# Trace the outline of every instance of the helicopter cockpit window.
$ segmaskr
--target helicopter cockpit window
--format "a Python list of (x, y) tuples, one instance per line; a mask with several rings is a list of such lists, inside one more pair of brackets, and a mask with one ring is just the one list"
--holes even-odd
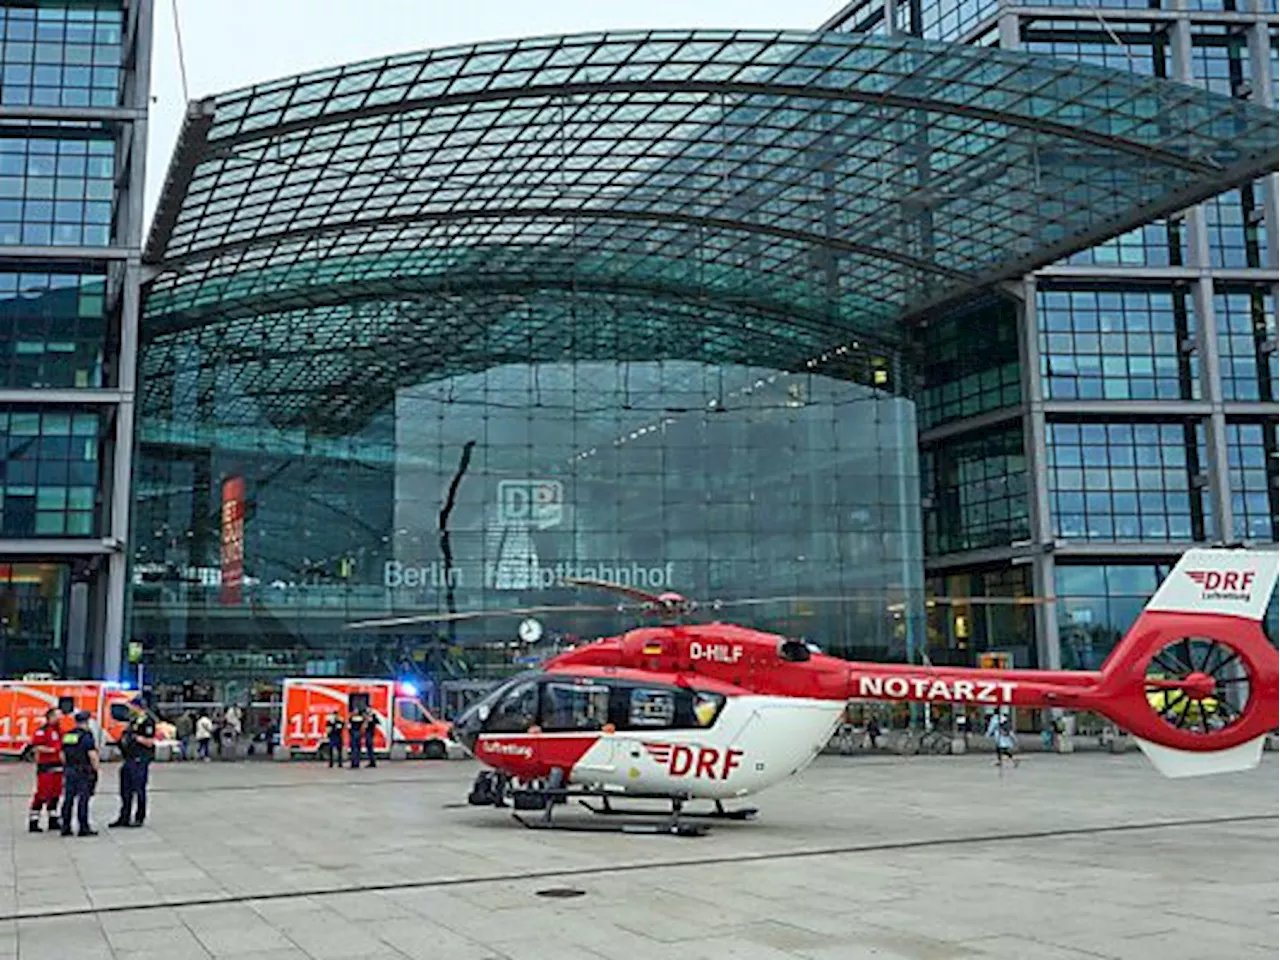
[(607, 686), (549, 682), (545, 685), (543, 695), (542, 728), (547, 731), (599, 731), (608, 721), (608, 715), (610, 691)]
[(538, 683), (530, 681), (512, 687), (491, 709), (489, 716), (484, 725), (484, 731), (502, 733), (525, 732), (537, 722), (538, 694)]
[(693, 722), (696, 727), (710, 727), (715, 721), (724, 705), (726, 698), (720, 694), (697, 691), (693, 693), (692, 706)]
[(630, 695), (629, 726), (633, 728), (651, 728), (670, 727), (674, 724), (676, 709), (674, 692), (670, 691), (654, 689), (637, 688), (632, 690)]

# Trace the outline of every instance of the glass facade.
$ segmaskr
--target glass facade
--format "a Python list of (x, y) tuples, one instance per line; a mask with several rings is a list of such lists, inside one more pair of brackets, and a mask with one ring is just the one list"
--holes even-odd
[[(589, 609), (601, 598), (564, 587), (564, 577), (598, 578), (703, 598), (844, 596), (844, 602), (768, 601), (736, 619), (805, 636), (835, 652), (866, 657), (902, 657), (909, 623), (888, 614), (887, 605), (918, 604), (922, 566), (915, 420), (911, 402), (854, 382), (759, 367), (668, 362), (505, 364), (400, 390), (359, 435), (327, 439), (330, 451), (300, 457), (272, 444), (270, 426), (261, 423), (257, 450), (235, 439), (252, 433), (231, 407), (220, 414), (215, 402), (185, 425), (187, 437), (209, 436), (212, 445), (149, 442), (148, 438), (183, 435), (182, 414), (145, 416), (136, 512), (134, 628), (154, 644), (156, 678), (177, 679), (190, 670), (230, 670), (228, 659), (240, 654), (255, 676), (378, 667), (422, 657), (436, 640), (447, 638), (461, 660), (515, 638), (510, 620), (482, 618), (445, 631), (426, 624), (392, 634), (344, 631), (344, 623), (394, 612), (502, 609), (530, 604), (588, 604), (588, 612), (548, 615), (547, 628), (561, 636), (589, 636), (626, 627), (628, 618)], [(219, 520), (228, 478), (244, 482), (243, 585), (231, 602), (225, 593)]]
[[(699, 31), (547, 38), (426, 52), (266, 83), (215, 98), (199, 136), (183, 139), (146, 252), (157, 271), (147, 294), (132, 544), (133, 626), (158, 681), (392, 671), (427, 662), (434, 678), (511, 672), (548, 651), (522, 646), (504, 609), (544, 605), (547, 645), (618, 631), (636, 620), (563, 584), (566, 578), (598, 578), (705, 599), (752, 599), (733, 620), (806, 638), (846, 657), (912, 659), (924, 644), (950, 663), (1001, 650), (1023, 667), (1037, 663), (1033, 605), (924, 604), (924, 562), (976, 550), (999, 553), (1032, 536), (1032, 461), (1022, 425), (1042, 358), (1020, 334), (1018, 306), (992, 286), (1102, 240), (1090, 264), (1184, 264), (1188, 245), (1181, 219), (1115, 232), (1268, 169), (1275, 123), (1269, 112), (1168, 84), (1166, 35), (1139, 25), (1130, 32), (1151, 66), (1141, 78), (1009, 51), (928, 45), (913, 38)], [(1202, 497), (1203, 424), (1080, 419), (1052, 425), (1055, 512), (1086, 539), (1208, 537)], [(1051, 399), (1196, 400), (1199, 388), (1192, 299), (1165, 282), (1118, 295), (1088, 280), (1042, 296)], [(971, 567), (937, 574), (929, 588), (953, 598), (1027, 595), (1029, 569)], [(950, 38), (984, 26), (996, 4), (899, 6), (913, 33)], [(1055, 19), (1038, 40), (1114, 66), (1106, 39), (1063, 38)], [(361, 621), (453, 612), (483, 615), (372, 626)], [(531, 103), (530, 87), (573, 92)], [(1191, 452), (1175, 461), (1166, 425)]]
[(71, 676), (117, 676), (123, 640), (128, 514), (111, 512), (112, 492), (129, 483), (134, 364), (122, 362), (121, 347), (135, 340), (142, 227), (129, 198), (141, 193), (149, 78), (136, 70), (149, 62), (151, 5), (112, 0), (0, 0), (0, 105), (9, 115), (0, 134), (0, 387), (7, 395), (0, 411), (0, 677), (33, 671)]

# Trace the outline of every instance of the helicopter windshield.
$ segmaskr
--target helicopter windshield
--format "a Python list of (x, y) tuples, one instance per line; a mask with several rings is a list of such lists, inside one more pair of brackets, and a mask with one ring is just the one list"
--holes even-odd
[(488, 732), (524, 732), (536, 724), (538, 713), (538, 697), (539, 687), (536, 679), (527, 679), (508, 686), (491, 706), (487, 717), (483, 722), (483, 729)]

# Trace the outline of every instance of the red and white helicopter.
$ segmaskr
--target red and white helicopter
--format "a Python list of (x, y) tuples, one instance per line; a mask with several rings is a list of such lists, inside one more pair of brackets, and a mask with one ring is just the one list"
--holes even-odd
[[(1260, 627), (1278, 576), (1276, 552), (1195, 548), (1184, 555), (1099, 671), (993, 670), (845, 661), (819, 652), (802, 641), (725, 623), (642, 627), (575, 647), (548, 660), (540, 670), (513, 678), (470, 707), (454, 723), (453, 736), (492, 770), (479, 774), (469, 802), (544, 812), (526, 826), (552, 826), (553, 807), (574, 796), (595, 813), (645, 814), (609, 805), (615, 799), (661, 800), (671, 804), (660, 823), (623, 829), (688, 834), (706, 829), (681, 817), (748, 818), (754, 810), (725, 810), (722, 802), (752, 795), (804, 769), (831, 739), (849, 700), (915, 701), (995, 708), (1049, 708), (1100, 713), (1131, 734), (1158, 770), (1171, 778), (1246, 770), (1258, 765), (1265, 736), (1280, 724), (1280, 658)], [(653, 595), (631, 588), (591, 581), (573, 581), (579, 585), (615, 589), (674, 619), (694, 607), (678, 594)], [(362, 628), (493, 614), (447, 614), (368, 621), (350, 626)], [(693, 815), (682, 808), (695, 799), (714, 802), (714, 812)]]

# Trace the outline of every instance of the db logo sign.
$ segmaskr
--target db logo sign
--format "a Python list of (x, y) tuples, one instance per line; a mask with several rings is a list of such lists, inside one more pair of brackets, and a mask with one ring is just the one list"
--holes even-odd
[(563, 516), (563, 486), (558, 480), (501, 480), (498, 485), (499, 515), (500, 522), (507, 524), (528, 525), (538, 529), (545, 529), (559, 525)]

